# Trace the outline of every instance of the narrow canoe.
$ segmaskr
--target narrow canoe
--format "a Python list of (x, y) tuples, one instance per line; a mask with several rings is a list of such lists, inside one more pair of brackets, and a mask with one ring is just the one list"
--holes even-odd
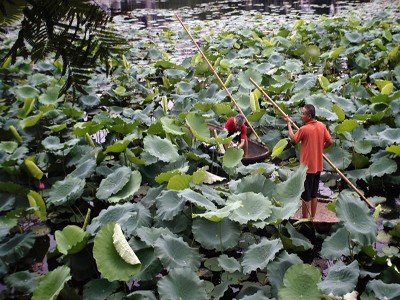
[[(264, 161), (270, 154), (271, 153), (270, 149), (266, 146), (262, 144), (257, 141), (250, 139), (248, 139), (248, 155), (242, 159), (242, 163), (245, 165)], [(214, 136), (214, 129), (218, 133), (222, 131), (223, 127), (215, 124), (209, 123), (208, 124), (208, 128), (209, 126), (211, 136)]]

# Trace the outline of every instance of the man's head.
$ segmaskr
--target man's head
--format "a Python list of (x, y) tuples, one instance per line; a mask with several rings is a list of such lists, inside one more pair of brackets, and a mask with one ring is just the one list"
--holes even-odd
[(301, 111), (301, 118), (303, 123), (306, 123), (315, 118), (315, 107), (311, 104), (305, 104)]
[(234, 121), (235, 127), (238, 132), (241, 128), (241, 127), (244, 123), (244, 116), (241, 114), (239, 114), (235, 116)]

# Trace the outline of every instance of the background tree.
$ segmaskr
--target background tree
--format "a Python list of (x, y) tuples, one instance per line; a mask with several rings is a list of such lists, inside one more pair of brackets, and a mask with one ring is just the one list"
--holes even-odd
[(95, 71), (95, 67), (104, 62), (107, 74), (109, 74), (111, 65), (109, 58), (115, 55), (124, 53), (127, 49), (128, 45), (127, 41), (114, 30), (106, 26), (112, 17), (92, 1), (86, 0), (0, 0), (0, 21), (1, 27), (0, 40), (2, 41), (9, 30), (18, 30), (18, 35), (16, 40), (5, 56), (1, 57), (1, 64), (11, 59), (11, 63), (15, 63), (17, 57), (21, 56), (25, 58), (29, 57), (35, 62), (43, 59), (50, 54), (54, 54), (54, 60), (61, 58), (63, 63), (62, 76), (66, 75), (66, 81), (60, 93), (62, 94), (72, 87), (73, 91), (77, 90), (86, 95), (83, 86)]

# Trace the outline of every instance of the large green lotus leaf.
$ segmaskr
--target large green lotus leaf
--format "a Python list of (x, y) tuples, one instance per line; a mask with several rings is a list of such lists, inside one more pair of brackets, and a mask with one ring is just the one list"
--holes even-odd
[[(327, 259), (334, 260), (338, 259), (342, 256), (350, 256), (349, 241), (349, 233), (346, 228), (341, 225), (334, 232), (323, 241), (321, 251), (321, 255)], [(358, 252), (357, 248), (352, 251)]]
[(116, 203), (120, 201), (125, 201), (133, 197), (133, 196), (140, 188), (142, 180), (142, 177), (140, 172), (135, 170), (131, 174), (130, 178), (128, 182), (120, 191), (108, 198), (108, 202), (111, 203)]
[(398, 283), (386, 283), (381, 280), (377, 280), (375, 279), (368, 282), (366, 288), (367, 293), (368, 291), (373, 292), (375, 296), (379, 299), (399, 299), (400, 297), (400, 284)]
[(83, 292), (83, 298), (89, 300), (107, 299), (107, 298), (117, 290), (119, 286), (119, 282), (110, 282), (103, 278), (99, 278), (101, 279), (94, 279), (90, 280), (87, 284), (84, 285)]
[(262, 74), (258, 71), (254, 69), (248, 69), (248, 70), (240, 72), (238, 75), (238, 80), (240, 85), (245, 89), (251, 90), (254, 89), (254, 85), (251, 83), (249, 79), (252, 78), (255, 82), (260, 83), (261, 83), (262, 79)]
[(293, 92), (299, 92), (303, 90), (308, 90), (312, 89), (315, 85), (317, 80), (317, 76), (313, 74), (306, 74), (304, 75), (300, 75), (298, 79), (295, 84), (294, 89), (293, 87)]
[(354, 145), (354, 150), (358, 153), (364, 154), (368, 154), (371, 152), (373, 144), (372, 146), (372, 143), (370, 141), (363, 139), (364, 140), (356, 141)]
[(328, 269), (328, 273), (324, 281), (319, 283), (318, 286), (326, 295), (331, 294), (340, 297), (355, 290), (360, 274), (359, 265), (357, 260), (354, 260), (350, 265), (346, 265), (340, 260), (339, 260)]
[(224, 198), (222, 198), (222, 195), (218, 189), (219, 188), (216, 189), (212, 186), (202, 185), (200, 185), (195, 188), (199, 191), (208, 199), (209, 199), (218, 205), (219, 205), (223, 206), (226, 202)]
[(288, 268), (284, 276), (283, 281), (284, 286), (279, 289), (278, 294), (278, 298), (281, 300), (303, 299), (312, 300), (321, 300), (322, 292), (317, 288), (317, 284), (321, 281), (321, 275), (319, 269), (313, 266), (306, 264), (297, 264)]
[(189, 188), (191, 180), (192, 180), (192, 176), (187, 174), (179, 174), (172, 176), (168, 182), (167, 189), (170, 190), (183, 190), (187, 188)]
[(356, 194), (348, 190), (345, 190), (340, 193), (336, 207), (336, 211), (338, 218), (342, 220), (346, 229), (348, 230), (350, 234), (349, 238), (357, 240), (361, 245), (369, 245), (375, 242), (376, 238), (377, 230), (377, 225), (373, 217), (366, 204), (353, 194)]
[(273, 148), (271, 156), (273, 157), (278, 156), (281, 154), (287, 145), (288, 143), (287, 139), (285, 138), (286, 139), (282, 139), (276, 143), (274, 147)]
[(170, 271), (169, 274), (159, 280), (157, 284), (159, 295), (160, 293), (160, 299), (170, 300), (174, 299), (201, 300), (207, 300), (208, 298), (206, 291), (205, 282), (198, 277), (194, 271), (189, 268), (182, 268), (178, 267), (180, 268), (175, 268)]
[(275, 185), (271, 180), (267, 180), (265, 176), (261, 174), (254, 174), (256, 175), (247, 176), (238, 180), (238, 183), (235, 187), (233, 181), (230, 181), (230, 188), (232, 192), (237, 194), (240, 193), (251, 192), (264, 194), (262, 195), (266, 196), (271, 196), (272, 192), (275, 187)]
[(358, 44), (363, 38), (361, 34), (358, 32), (353, 31), (349, 31), (345, 33), (345, 36), (348, 41), (352, 43)]
[(0, 246), (0, 258), (8, 264), (12, 264), (19, 261), (20, 259), (25, 257), (29, 252), (33, 246), (35, 242), (35, 235), (31, 232), (25, 232), (27, 233), (17, 234), (7, 241), (2, 243)]
[(194, 218), (201, 217), (214, 222), (219, 222), (230, 215), (232, 212), (242, 206), (242, 202), (240, 201), (235, 201), (237, 202), (233, 202), (226, 205), (221, 208), (214, 211), (209, 211), (204, 213), (198, 214), (200, 213), (193, 213), (192, 216)]
[(110, 206), (106, 209), (101, 210), (100, 214), (92, 220), (91, 224), (87, 228), (87, 233), (93, 234), (97, 232), (100, 227), (112, 222), (116, 222), (122, 225), (123, 228), (128, 228), (131, 230), (138, 228), (142, 226), (150, 226), (152, 219), (148, 210), (142, 204), (136, 203), (126, 203), (122, 204), (118, 204)]
[(160, 184), (166, 182), (168, 182), (173, 176), (181, 174), (182, 172), (184, 173), (188, 171), (188, 168), (183, 168), (185, 169), (179, 169), (166, 172), (162, 173), (161, 173), (155, 177), (156, 182)]
[(32, 296), (32, 300), (52, 299), (56, 299), (64, 287), (65, 283), (69, 281), (71, 278), (70, 272), (70, 268), (66, 266), (61, 266), (46, 274), (41, 281), (37, 287), (34, 291)]
[(102, 200), (106, 200), (112, 195), (117, 193), (127, 184), (130, 179), (131, 175), (131, 169), (123, 166), (115, 170), (105, 178), (102, 180), (96, 193), (97, 198)]
[(304, 189), (304, 182), (306, 177), (307, 165), (301, 164), (293, 173), (289, 174), (288, 179), (285, 181), (277, 184), (275, 189), (273, 193), (273, 198), (278, 201), (287, 204), (299, 201), (301, 194)]
[(367, 156), (357, 153), (358, 152), (353, 152), (352, 157), (352, 165), (357, 169), (359, 169), (364, 168), (368, 166), (370, 162)]
[(48, 150), (55, 151), (63, 149), (64, 145), (64, 144), (60, 142), (60, 138), (56, 136), (49, 136), (42, 140), (41, 142), (44, 147)]
[(282, 286), (283, 282), (284, 275), (286, 271), (290, 266), (301, 263), (303, 261), (295, 254), (289, 254), (285, 251), (281, 251), (276, 257), (276, 258), (267, 265), (267, 274), (269, 274), (268, 279), (272, 287), (271, 291), (274, 296), (277, 297), (278, 291), (281, 286)]
[(104, 277), (111, 282), (116, 280), (123, 281), (127, 281), (131, 279), (135, 274), (139, 272), (141, 265), (139, 264), (132, 264), (125, 261), (120, 255), (117, 251), (113, 243), (113, 238), (115, 223), (109, 223), (101, 228), (97, 233), (94, 240), (93, 255), (96, 261), (97, 267)]
[(400, 128), (386, 128), (384, 131), (378, 132), (378, 135), (381, 139), (385, 146), (388, 146), (394, 144), (394, 143), (399, 144), (400, 144)]
[(69, 225), (64, 227), (62, 231), (58, 230), (55, 233), (55, 237), (57, 246), (57, 250), (64, 255), (77, 253), (83, 249), (86, 245), (88, 238), (85, 234), (83, 229), (75, 225)]
[(267, 218), (271, 215), (271, 207), (272, 205), (269, 197), (266, 197), (259, 193), (247, 192), (246, 193), (236, 194), (238, 195), (233, 194), (229, 196), (227, 200), (227, 204), (233, 203), (241, 201), (242, 205), (237, 209), (232, 212), (229, 217), (232, 220), (244, 225), (251, 221), (263, 220)]
[(358, 127), (359, 124), (358, 123), (356, 120), (344, 120), (343, 122), (339, 124), (335, 127), (335, 131), (336, 133), (351, 132)]
[(262, 269), (266, 267), (270, 261), (274, 260), (276, 255), (283, 247), (281, 241), (276, 239), (274, 240), (269, 240), (263, 237), (260, 242), (261, 243), (251, 245), (244, 254), (242, 263), (243, 269), (243, 273), (247, 274), (258, 269)]
[[(338, 169), (343, 170), (345, 169), (351, 164), (352, 156), (350, 152), (338, 146), (334, 146), (330, 148), (330, 150), (325, 155)], [(333, 171), (332, 167), (326, 162), (324, 160), (324, 169)]]
[(47, 202), (48, 204), (59, 205), (71, 204), (81, 196), (84, 190), (85, 184), (85, 180), (75, 177), (67, 176), (64, 180), (56, 182), (51, 188)]
[[(316, 115), (318, 116), (322, 116), (321, 111), (323, 109), (325, 109), (331, 112), (333, 104), (332, 103), (330, 99), (326, 95), (322, 94), (314, 94), (307, 98), (306, 101), (307, 104), (312, 104), (315, 106), (316, 110)], [(336, 117), (335, 121), (337, 119), (337, 115)]]
[(241, 232), (241, 228), (239, 224), (228, 219), (224, 218), (219, 222), (213, 222), (206, 219), (197, 219), (193, 220), (192, 230), (194, 238), (197, 241), (201, 244), (203, 248), (208, 249), (214, 249), (217, 251), (224, 251), (231, 248), (235, 247), (239, 241)]
[(39, 91), (39, 90), (31, 86), (27, 86), (29, 85), (25, 86), (19, 87), (15, 90), (15, 94), (18, 99), (24, 100), (27, 98), (37, 98), (40, 92)]
[(165, 117), (162, 117), (160, 120), (163, 128), (166, 133), (170, 133), (171, 134), (180, 136), (185, 134), (182, 130), (181, 126), (176, 125), (173, 119)]
[(178, 150), (176, 146), (168, 139), (163, 139), (157, 136), (146, 136), (143, 140), (144, 146), (144, 150), (153, 156), (162, 161), (171, 163), (177, 161), (179, 157)]
[(194, 271), (198, 269), (200, 265), (200, 257), (198, 249), (192, 248), (180, 237), (167, 236), (163, 236), (158, 239), (155, 243), (155, 254), (161, 261), (164, 267), (169, 270), (180, 267), (188, 268)]
[(243, 157), (244, 152), (242, 149), (238, 149), (231, 147), (226, 150), (223, 157), (223, 166), (227, 168), (232, 168), (238, 165)]
[(20, 293), (25, 294), (31, 294), (37, 286), (40, 280), (40, 275), (36, 273), (32, 273), (28, 271), (21, 271), (14, 273), (6, 277), (5, 277), (4, 281), (8, 287), (8, 288), (13, 289), (14, 289)]
[(397, 165), (396, 161), (386, 157), (382, 157), (372, 163), (369, 168), (370, 172), (370, 175), (374, 177), (381, 177), (385, 175), (386, 174), (393, 174), (397, 169)]
[(77, 166), (76, 169), (69, 174), (72, 177), (76, 177), (82, 179), (84, 179), (90, 177), (94, 172), (96, 168), (97, 164), (95, 160), (93, 159), (87, 159)]
[(63, 94), (61, 97), (59, 96), (61, 87), (54, 86), (53, 87), (49, 87), (46, 91), (46, 93), (40, 95), (39, 97), (39, 101), (41, 104), (48, 105), (52, 105), (56, 106), (57, 103), (63, 101), (63, 100), (65, 96)]
[(127, 296), (126, 294), (126, 299), (133, 300), (157, 300), (157, 299), (153, 292), (149, 290), (139, 290), (128, 294)]
[(200, 193), (194, 191), (190, 189), (186, 189), (178, 193), (179, 196), (183, 198), (183, 199), (192, 203), (199, 207), (209, 210), (216, 210), (217, 208), (214, 203), (209, 200), (204, 196)]
[(181, 213), (185, 206), (185, 199), (179, 196), (177, 191), (170, 190), (162, 193), (156, 198), (156, 203), (157, 209), (156, 216), (162, 220), (172, 220), (177, 215)]
[(233, 273), (237, 271), (240, 272), (241, 270), (242, 269), (239, 261), (232, 257), (228, 257), (226, 254), (222, 254), (224, 255), (221, 255), (217, 258), (219, 266), (224, 270), (228, 272)]
[(187, 124), (190, 128), (192, 132), (193, 135), (199, 140), (203, 142), (207, 142), (210, 138), (210, 131), (203, 117), (197, 114), (193, 113), (188, 113), (185, 119)]

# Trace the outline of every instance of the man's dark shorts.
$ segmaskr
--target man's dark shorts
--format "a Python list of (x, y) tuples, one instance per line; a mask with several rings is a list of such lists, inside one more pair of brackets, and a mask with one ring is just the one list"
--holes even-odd
[(318, 187), (319, 189), (320, 172), (319, 172), (311, 174), (307, 173), (306, 178), (304, 185), (305, 189), (301, 196), (302, 199), (307, 202), (312, 200), (310, 199), (312, 199), (317, 197)]

